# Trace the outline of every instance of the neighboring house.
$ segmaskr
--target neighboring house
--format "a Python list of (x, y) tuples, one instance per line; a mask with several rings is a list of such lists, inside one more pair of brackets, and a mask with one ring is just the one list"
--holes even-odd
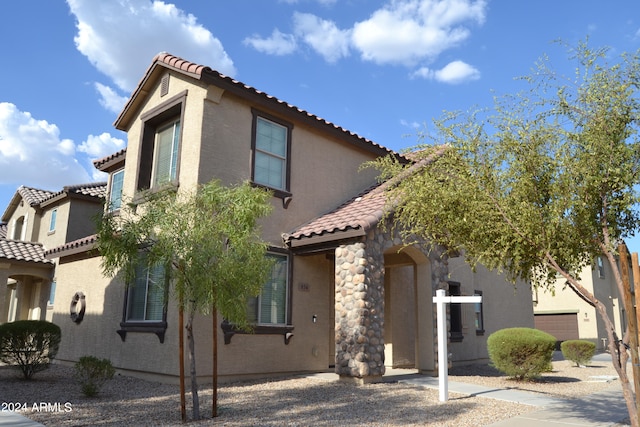
[(102, 211), (104, 198), (106, 193), (106, 182), (63, 187), (60, 192), (54, 192), (21, 186), (13, 196), (1, 219), (4, 223), (0, 228), (0, 322), (19, 320), (51, 320), (56, 287), (55, 267), (57, 262), (45, 258), (44, 254), (47, 247), (56, 247), (94, 232), (95, 228), (94, 217)]
[[(550, 290), (533, 290), (533, 303), (536, 328), (540, 329), (553, 335), (560, 342), (573, 339), (582, 339), (594, 342), (598, 349), (606, 350), (608, 339), (605, 324), (598, 315), (595, 308), (577, 295), (563, 280), (559, 280)], [(621, 340), (626, 327), (626, 316), (622, 301), (623, 297), (619, 294), (613, 273), (607, 260), (601, 257), (597, 257), (592, 266), (584, 269), (580, 274), (581, 284), (605, 305), (609, 317), (614, 323), (616, 333)]]
[[(437, 373), (437, 347), (433, 298), (436, 289), (448, 289), (452, 295), (483, 294), (483, 304), (453, 305), (450, 309), (451, 352), (454, 363), (487, 359), (486, 340), (491, 332), (510, 326), (534, 326), (529, 286), (521, 283), (515, 290), (502, 276), (480, 269), (475, 273), (459, 258), (449, 259), (441, 250), (424, 244), (404, 245), (392, 227), (379, 227), (385, 211), (384, 184), (376, 185), (376, 171), (359, 166), (380, 156), (394, 155), (403, 163), (411, 160), (314, 115), (210, 69), (164, 53), (156, 56), (114, 125), (129, 135), (127, 149), (93, 163), (109, 175), (106, 210), (117, 216), (121, 203), (136, 203), (141, 193), (172, 184), (179, 193), (216, 178), (226, 185), (246, 181), (273, 190), (273, 213), (261, 222), (263, 239), (270, 243), (269, 253), (277, 259), (270, 282), (264, 284), (261, 294), (246, 305), (255, 326), (253, 335), (239, 332), (220, 318), (197, 316), (195, 323), (198, 375), (211, 378), (212, 327), (220, 328), (218, 360), (220, 381), (334, 369), (342, 377), (364, 382), (378, 380), (388, 366), (415, 367), (422, 372)], [(178, 374), (178, 310), (162, 271), (139, 269), (138, 278), (127, 286), (120, 278), (103, 278), (93, 234), (45, 250), (46, 259), (56, 261), (57, 296), (52, 320), (63, 328), (58, 360), (72, 362), (87, 354), (110, 359), (115, 367), (130, 374), (174, 382)], [(87, 306), (81, 321), (70, 315), (69, 302), (77, 302), (80, 294)]]

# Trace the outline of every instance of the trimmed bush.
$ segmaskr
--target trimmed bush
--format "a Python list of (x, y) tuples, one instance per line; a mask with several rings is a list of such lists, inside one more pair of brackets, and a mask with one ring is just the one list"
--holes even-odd
[(78, 381), (81, 387), (82, 392), (85, 396), (90, 397), (96, 396), (106, 381), (112, 379), (115, 373), (115, 371), (109, 359), (99, 359), (93, 356), (84, 356), (79, 359), (75, 366), (75, 377)]
[(21, 320), (0, 325), (0, 361), (6, 364), (17, 368), (21, 371), (24, 378), (28, 380), (36, 373), (47, 369), (57, 353), (61, 339), (61, 332), (60, 327), (50, 322), (38, 320)]
[(494, 367), (509, 376), (517, 380), (529, 380), (539, 377), (541, 373), (550, 371), (552, 366), (551, 362), (556, 340), (552, 335), (536, 329), (526, 328), (508, 328), (497, 331), (489, 336), (487, 342), (489, 356)]
[(577, 364), (575, 366), (586, 366), (592, 359), (596, 349), (595, 343), (584, 340), (568, 340), (561, 343), (561, 351), (565, 359), (569, 360)]

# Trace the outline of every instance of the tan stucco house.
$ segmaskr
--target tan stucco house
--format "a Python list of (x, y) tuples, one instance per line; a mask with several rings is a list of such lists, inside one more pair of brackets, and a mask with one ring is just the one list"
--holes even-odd
[[(513, 326), (534, 326), (530, 287), (524, 283), (515, 288), (503, 277), (481, 268), (474, 272), (459, 258), (447, 258), (442, 251), (424, 244), (405, 247), (400, 237), (379, 224), (385, 213), (385, 195), (374, 170), (360, 169), (363, 163), (381, 156), (393, 155), (405, 163), (410, 159), (299, 108), (205, 67), (165, 53), (156, 56), (114, 124), (128, 135), (128, 148), (93, 163), (109, 175), (105, 209), (116, 214), (123, 200), (136, 200), (136, 195), (169, 182), (180, 192), (215, 178), (227, 184), (245, 181), (273, 190), (273, 213), (262, 222), (263, 238), (270, 243), (270, 254), (278, 259), (272, 277), (255, 300), (248, 302), (248, 310), (256, 325), (254, 334), (239, 333), (221, 319), (196, 318), (198, 372), (204, 376), (211, 372), (212, 325), (219, 329), (219, 378), (223, 380), (334, 370), (342, 377), (373, 382), (385, 373), (385, 367), (412, 367), (426, 373), (437, 372), (437, 353), (435, 311), (432, 300), (438, 288), (455, 295), (482, 294), (482, 304), (453, 305), (449, 310), (450, 350), (453, 364), (487, 359), (486, 338), (495, 330)], [(52, 320), (62, 327), (63, 339), (58, 360), (72, 362), (85, 354), (109, 358), (117, 368), (130, 374), (172, 381), (178, 377), (178, 312), (168, 292), (155, 292), (147, 285), (151, 280), (162, 283), (162, 272), (140, 270), (140, 277), (128, 286), (119, 279), (108, 279), (101, 274), (99, 254), (93, 248), (96, 238), (90, 234), (55, 245), (44, 244), (43, 264), (55, 266), (56, 294)], [(79, 295), (84, 296), (85, 310), (82, 321), (71, 319), (69, 305)], [(7, 321), (6, 312), (0, 314), (0, 321)]]
[(0, 236), (0, 322), (19, 320), (52, 320), (56, 281), (55, 275), (57, 260), (45, 258), (45, 247), (56, 247), (88, 235), (95, 230), (94, 217), (102, 211), (104, 198), (106, 193), (106, 183), (93, 183), (63, 187), (61, 191), (53, 192), (22, 186), (17, 190), (7, 206), (1, 219)]

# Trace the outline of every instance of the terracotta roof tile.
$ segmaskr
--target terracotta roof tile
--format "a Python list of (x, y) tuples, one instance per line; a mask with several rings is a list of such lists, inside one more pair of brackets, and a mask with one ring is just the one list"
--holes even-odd
[(213, 84), (220, 85), (229, 89), (233, 89), (243, 96), (256, 96), (262, 100), (285, 109), (296, 114), (311, 123), (330, 131), (335, 132), (353, 139), (364, 146), (372, 149), (378, 153), (394, 154), (403, 159), (403, 156), (383, 146), (346, 129), (290, 104), (216, 71), (207, 66), (197, 64), (164, 52), (154, 56), (151, 65), (139, 83), (133, 94), (114, 124), (116, 128), (121, 129), (120, 125), (126, 111), (135, 104), (135, 100), (152, 71), (157, 64), (167, 67)]
[(40, 201), (40, 204), (63, 195), (75, 194), (98, 198), (105, 198), (106, 196), (107, 182), (97, 182), (95, 183), (90, 183), (66, 186), (60, 191), (53, 193), (48, 197)]
[(102, 168), (113, 163), (115, 163), (126, 157), (126, 148), (112, 154), (102, 158), (93, 161), (94, 167), (99, 170), (103, 170)]
[(287, 234), (282, 235), (286, 246), (303, 246), (314, 242), (314, 237), (323, 236), (322, 241), (337, 240), (344, 237), (344, 232), (352, 231), (348, 236), (364, 235), (371, 229), (377, 226), (386, 213), (394, 208), (394, 204), (389, 204), (386, 190), (398, 180), (402, 179), (405, 173), (410, 173), (425, 166), (443, 153), (447, 147), (443, 146), (438, 148), (426, 157), (416, 157), (415, 161), (407, 171), (395, 178), (372, 187), (344, 203), (335, 209), (317, 218)]
[[(293, 240), (302, 240), (306, 238), (312, 238), (316, 236), (322, 236), (351, 230), (358, 231), (360, 235), (364, 235), (369, 229), (376, 226), (383, 217), (385, 213), (386, 197), (384, 190), (385, 184), (374, 186), (353, 198), (331, 211), (298, 228), (289, 234), (284, 235), (285, 244), (291, 245)], [(336, 235), (336, 239), (341, 237)]]
[(20, 186), (17, 191), (20, 195), (30, 206), (34, 206), (49, 198), (55, 194), (57, 194), (53, 192), (24, 186)]
[(42, 244), (39, 243), (0, 239), (0, 258), (11, 260), (25, 261), (49, 264), (53, 262), (44, 257), (44, 250)]
[(74, 254), (87, 251), (93, 249), (95, 244), (97, 240), (97, 235), (94, 234), (65, 244), (48, 250), (44, 251), (44, 257), (48, 259), (58, 258), (62, 256)]

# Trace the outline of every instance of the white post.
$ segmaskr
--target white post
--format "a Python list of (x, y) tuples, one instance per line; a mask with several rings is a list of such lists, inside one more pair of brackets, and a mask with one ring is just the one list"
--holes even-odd
[(448, 364), (447, 347), (448, 341), (446, 315), (445, 290), (440, 289), (436, 291), (437, 305), (437, 325), (438, 347), (438, 364), (439, 386), (439, 400), (445, 403), (448, 399)]
[(445, 290), (440, 289), (436, 291), (436, 295), (433, 299), (433, 303), (437, 304), (437, 325), (438, 347), (438, 359), (439, 391), (439, 400), (445, 403), (448, 399), (448, 359), (447, 346), (448, 340), (446, 318), (446, 303), (478, 303), (482, 301), (482, 296), (446, 296)]

